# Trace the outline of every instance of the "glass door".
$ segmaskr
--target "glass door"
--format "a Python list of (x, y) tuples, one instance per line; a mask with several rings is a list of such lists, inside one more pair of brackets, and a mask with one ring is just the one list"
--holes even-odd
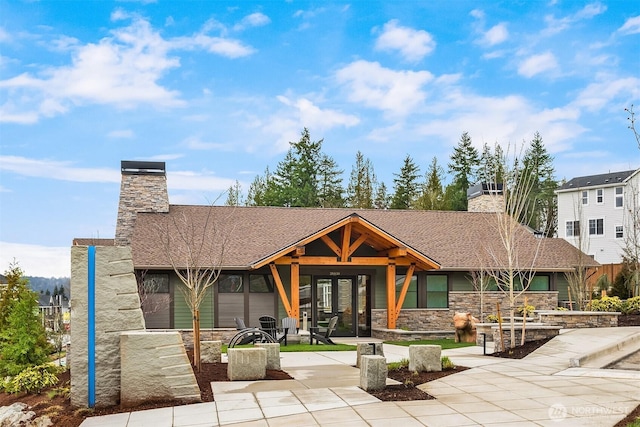
[(356, 292), (353, 292), (357, 281), (352, 277), (318, 277), (315, 281), (315, 314), (313, 322), (316, 326), (323, 327), (327, 326), (331, 317), (338, 316), (338, 321), (336, 329), (332, 334), (336, 336), (356, 336), (356, 310), (354, 310)]

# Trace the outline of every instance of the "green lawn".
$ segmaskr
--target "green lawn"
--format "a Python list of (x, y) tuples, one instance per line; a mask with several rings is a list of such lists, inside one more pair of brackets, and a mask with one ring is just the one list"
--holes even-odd
[[(326, 351), (356, 351), (356, 346), (352, 345), (343, 344), (329, 345), (319, 344), (321, 345), (299, 344), (290, 344), (286, 346), (282, 345), (280, 347), (280, 352), (303, 352)], [(236, 346), (236, 348), (250, 348), (254, 346), (251, 344), (246, 344), (248, 345)], [(227, 345), (222, 345), (222, 352), (226, 353), (227, 349)]]
[(426, 340), (404, 341), (385, 341), (386, 344), (401, 345), (401, 346), (418, 345), (440, 345), (443, 350), (457, 348), (472, 346), (477, 345), (474, 343), (465, 343), (461, 342), (457, 343), (452, 339), (441, 339), (437, 340)]

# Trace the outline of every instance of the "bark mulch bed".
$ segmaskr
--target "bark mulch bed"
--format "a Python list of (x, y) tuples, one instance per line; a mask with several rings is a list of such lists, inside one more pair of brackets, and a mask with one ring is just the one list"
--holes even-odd
[(388, 385), (382, 390), (368, 392), (370, 394), (383, 401), (402, 401), (425, 400), (436, 399), (416, 386), (435, 380), (469, 369), (469, 368), (459, 366), (452, 369), (449, 369), (438, 372), (414, 372), (405, 367), (395, 370), (388, 371), (388, 377), (397, 381), (401, 382), (401, 384), (395, 385)]

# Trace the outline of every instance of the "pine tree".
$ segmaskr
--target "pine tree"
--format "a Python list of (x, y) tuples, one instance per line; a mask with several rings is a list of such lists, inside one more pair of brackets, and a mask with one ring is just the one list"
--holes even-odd
[(375, 209), (379, 209), (384, 210), (389, 208), (390, 204), (390, 198), (388, 194), (386, 185), (382, 181), (376, 188), (374, 201), (373, 203)]
[(465, 131), (461, 136), (457, 147), (455, 147), (450, 159), (452, 160), (448, 165), (449, 171), (453, 176), (451, 194), (452, 199), (450, 201), (452, 210), (456, 210), (463, 211), (467, 210), (467, 190), (475, 180), (480, 161), (479, 155), (477, 150), (472, 144), (471, 136)]
[(483, 147), (483, 153), (480, 155), (479, 164), (477, 175), (477, 181), (485, 183), (503, 183), (505, 177), (504, 166), (505, 156), (502, 148), (497, 142), (492, 151), (488, 144), (485, 143)]
[(547, 237), (551, 237), (556, 233), (557, 219), (557, 204), (555, 194), (555, 190), (558, 184), (554, 177), (555, 171), (553, 164), (553, 158), (547, 151), (540, 134), (536, 132), (532, 141), (523, 158), (523, 165), (525, 173), (532, 175), (532, 187), (529, 196), (529, 203), (530, 209), (527, 213), (526, 217), (522, 219), (526, 224), (536, 230), (542, 231)]
[(393, 209), (409, 209), (413, 208), (418, 194), (418, 186), (419, 168), (408, 154), (404, 160), (403, 166), (398, 174), (394, 174), (394, 194), (392, 198), (390, 208)]
[(374, 196), (375, 176), (372, 165), (369, 159), (365, 159), (362, 153), (359, 150), (356, 155), (356, 162), (352, 169), (347, 190), (347, 206), (354, 208), (362, 208), (369, 209), (374, 207)]
[(266, 206), (265, 195), (267, 187), (267, 184), (271, 177), (268, 166), (265, 170), (264, 175), (260, 176), (261, 175), (256, 176), (253, 181), (250, 185), (248, 191), (247, 197), (245, 201), (246, 206)]
[(242, 204), (242, 198), (241, 187), (240, 183), (236, 179), (234, 185), (230, 186), (227, 192), (227, 198), (224, 205), (231, 206), (238, 206)]
[(416, 203), (416, 207), (419, 209), (428, 210), (443, 210), (445, 206), (445, 195), (443, 191), (442, 180), (444, 173), (443, 169), (438, 165), (436, 156), (434, 156), (426, 174), (426, 182), (422, 187), (422, 191)]
[(329, 208), (336, 208), (344, 206), (344, 200), (342, 195), (343, 191), (342, 184), (342, 175), (343, 171), (338, 169), (337, 164), (334, 159), (326, 155), (322, 155), (322, 160), (320, 161), (318, 173), (318, 201), (320, 207)]

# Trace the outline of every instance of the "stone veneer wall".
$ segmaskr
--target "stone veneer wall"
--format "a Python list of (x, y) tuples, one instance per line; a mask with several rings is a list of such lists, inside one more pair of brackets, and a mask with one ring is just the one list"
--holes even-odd
[(538, 315), (542, 323), (549, 325), (561, 326), (563, 328), (585, 328), (608, 327), (618, 327), (618, 316), (622, 313), (616, 312), (596, 312), (574, 311), (536, 311), (536, 315)]
[(169, 212), (169, 201), (167, 189), (166, 178), (165, 174), (126, 174), (122, 173), (120, 195), (115, 237), (115, 244), (118, 246), (127, 246), (131, 244), (130, 240), (132, 235), (136, 217), (138, 212)]
[[(146, 329), (140, 305), (130, 248), (126, 247), (101, 247), (96, 248), (95, 281), (95, 400), (96, 408), (118, 404), (120, 397), (120, 331), (133, 331)], [(71, 379), (71, 402), (73, 406), (85, 407), (89, 405), (88, 377), (88, 246), (72, 246), (71, 251), (71, 292), (72, 296), (71, 313), (71, 341), (73, 345), (73, 369)]]
[[(480, 295), (476, 292), (464, 292), (456, 291), (449, 293), (449, 308), (439, 309), (402, 309), (395, 324), (398, 329), (410, 331), (449, 331), (453, 334), (454, 329), (453, 322), (453, 315), (457, 312), (471, 312), (475, 317), (480, 317)], [(558, 297), (558, 291), (546, 291), (544, 292), (528, 292), (519, 298), (518, 305), (523, 305), (525, 295), (529, 304), (541, 310), (551, 310), (557, 307)], [(501, 312), (503, 317), (509, 316), (508, 299), (503, 292), (485, 292), (483, 296), (484, 315), (495, 314), (497, 301), (501, 303)], [(372, 329), (381, 331), (387, 328), (387, 309), (372, 309)]]

